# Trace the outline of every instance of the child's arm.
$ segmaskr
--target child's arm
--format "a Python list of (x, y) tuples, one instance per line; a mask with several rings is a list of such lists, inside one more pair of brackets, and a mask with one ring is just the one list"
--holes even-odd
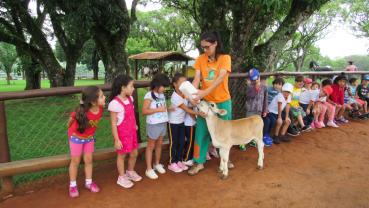
[(278, 102), (278, 120), (282, 121), (282, 102)]
[(69, 128), (72, 124), (74, 120), (74, 118), (73, 117), (69, 117), (69, 119), (67, 123), (67, 125)]
[(264, 94), (263, 106), (262, 111), (263, 111), (262, 113), (262, 117), (266, 117), (266, 116), (268, 112), (268, 91), (266, 88)]
[(310, 110), (313, 105), (314, 105), (314, 101), (310, 100), (309, 103), (308, 108), (307, 106), (306, 114), (309, 115), (311, 110)]
[(142, 115), (149, 115), (159, 112), (166, 112), (166, 108), (164, 106), (158, 107), (160, 108), (150, 109), (150, 105), (152, 101), (149, 99), (144, 99), (143, 105), (142, 108)]
[(197, 112), (196, 112), (190, 108), (186, 106), (186, 105), (182, 103), (182, 104), (178, 106), (178, 107), (182, 109), (187, 113), (194, 116), (199, 115), (201, 115)]
[(117, 114), (119, 113), (115, 112), (112, 112), (111, 110), (110, 115), (110, 119), (111, 123), (112, 133), (114, 140), (114, 147), (117, 149), (121, 149), (123, 147), (122, 144), (119, 139), (117, 128)]

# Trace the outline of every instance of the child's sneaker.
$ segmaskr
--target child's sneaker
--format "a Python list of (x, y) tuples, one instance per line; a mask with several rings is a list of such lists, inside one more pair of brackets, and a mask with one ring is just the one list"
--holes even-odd
[(187, 166), (193, 166), (193, 160), (189, 160), (184, 162), (183, 163)]
[(183, 170), (175, 163), (171, 163), (168, 167), (168, 169), (176, 173), (182, 172)]
[(128, 171), (127, 169), (126, 173), (126, 177), (127, 176), (129, 180), (136, 182), (143, 180), (141, 179), (143, 178), (139, 175), (138, 175), (136, 171)]
[(338, 128), (338, 126), (332, 121), (328, 121), (327, 124), (327, 126), (334, 127), (334, 128)]
[(323, 127), (321, 128), (323, 128), (327, 127), (326, 126), (322, 120), (321, 122), (318, 123)]
[[(255, 141), (256, 140), (252, 140), (248, 145), (252, 147), (257, 147), (257, 145)], [(272, 140), (271, 137), (270, 139)]]
[(75, 198), (79, 196), (79, 192), (78, 191), (77, 186), (72, 186), (74, 187), (69, 187), (69, 195), (71, 198)]
[(343, 123), (348, 123), (349, 121), (342, 116), (343, 117), (341, 117), (338, 119), (336, 120)]
[(153, 179), (158, 179), (158, 176), (153, 169), (149, 169), (151, 170), (147, 170), (146, 169), (145, 174), (148, 178), (155, 180)]
[(323, 127), (321, 126), (320, 122), (316, 121), (314, 122), (313, 123), (316, 129), (317, 127), (318, 129)]
[(158, 165), (154, 165), (154, 169), (160, 173), (161, 174), (165, 174), (166, 172), (163, 165), (161, 164), (156, 164)]
[(273, 142), (274, 139), (270, 138), (271, 137), (264, 136), (263, 139), (264, 145), (267, 147), (271, 146)]
[(242, 151), (246, 151), (246, 145), (244, 144), (240, 145), (239, 144), (239, 149)]
[(179, 162), (178, 161), (177, 166), (183, 170), (183, 171), (188, 170), (188, 168), (183, 162)]
[(311, 129), (310, 125), (304, 125), (306, 126), (302, 127), (301, 131), (304, 132), (305, 132), (311, 131)]
[(85, 184), (85, 188), (89, 189), (92, 193), (97, 193), (101, 190), (100, 189), (97, 185), (97, 184), (93, 182), (90, 184)]
[(133, 187), (134, 183), (127, 177), (127, 173), (125, 176), (119, 176), (117, 182), (118, 185), (123, 187), (125, 188), (129, 188)]
[(312, 128), (310, 129), (315, 129), (316, 127), (314, 122), (312, 122), (310, 126)]

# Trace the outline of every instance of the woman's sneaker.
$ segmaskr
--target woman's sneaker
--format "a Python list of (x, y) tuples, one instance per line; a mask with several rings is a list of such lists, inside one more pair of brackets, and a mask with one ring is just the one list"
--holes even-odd
[(184, 162), (183, 163), (187, 166), (191, 166), (189, 167), (193, 166), (193, 160), (189, 160)]
[(188, 170), (188, 168), (183, 162), (179, 162), (178, 161), (177, 166), (183, 170), (183, 171)]
[(91, 192), (96, 193), (100, 191), (100, 189), (97, 185), (97, 184), (93, 182), (90, 184), (85, 184), (85, 188), (89, 189)]
[(182, 172), (183, 170), (176, 164), (178, 163), (171, 163), (168, 167), (168, 169), (176, 173)]
[(155, 180), (153, 179), (158, 179), (158, 176), (153, 169), (149, 169), (151, 170), (147, 170), (146, 169), (145, 174), (148, 178)]
[(240, 145), (239, 144), (239, 149), (242, 151), (246, 151), (246, 145), (244, 144)]
[(215, 147), (211, 147), (210, 149), (209, 147), (209, 154), (215, 158), (219, 158), (219, 155)]
[(188, 172), (189, 175), (193, 176), (197, 174), (199, 174), (197, 173), (204, 169), (204, 165), (203, 164), (199, 164), (197, 163), (195, 164), (194, 164)]
[(166, 172), (163, 165), (161, 164), (157, 164), (156, 166), (155, 164), (153, 168), (158, 172), (161, 174), (165, 174)]
[(129, 188), (133, 187), (134, 183), (127, 177), (127, 175), (123, 176), (119, 176), (117, 182), (118, 185), (125, 188)]
[(141, 179), (143, 178), (139, 175), (138, 175), (136, 171), (128, 171), (127, 169), (126, 173), (126, 177), (127, 176), (129, 180), (136, 182), (143, 180)]
[(71, 198), (75, 198), (79, 196), (79, 194), (77, 186), (72, 186), (74, 187), (69, 187), (69, 195)]
[(327, 126), (335, 128), (339, 128), (338, 127), (333, 121), (328, 121), (327, 124)]

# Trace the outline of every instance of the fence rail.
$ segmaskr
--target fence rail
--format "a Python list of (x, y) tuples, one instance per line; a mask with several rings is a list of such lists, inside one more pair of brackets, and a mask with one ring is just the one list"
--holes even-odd
[[(51, 156), (31, 159), (27, 158), (11, 162), (11, 150), (8, 139), (8, 130), (7, 121), (11, 121), (6, 116), (6, 110), (5, 101), (10, 101), (29, 98), (36, 98), (58, 96), (63, 96), (76, 94), (81, 92), (84, 87), (65, 87), (46, 89), (33, 90), (18, 92), (8, 92), (0, 93), (0, 177), (2, 177), (2, 190), (10, 192), (13, 190), (12, 176), (19, 174), (68, 166), (69, 156), (65, 154), (60, 155), (60, 154)], [(301, 75), (310, 76), (314, 78), (318, 76), (328, 76), (339, 75), (343, 71), (315, 72), (271, 72), (261, 73), (261, 77), (278, 76), (292, 76)], [(97, 160), (104, 160), (114, 158), (114, 148), (105, 148), (96, 150), (96, 156), (93, 157)], [(135, 101), (135, 111), (138, 125), (140, 128), (138, 101), (138, 90), (135, 90), (134, 97)], [(231, 80), (235, 80), (249, 77), (248, 73), (233, 73), (229, 76)], [(231, 96), (237, 103), (240, 99), (244, 102), (245, 98), (236, 89), (231, 91), (237, 92)], [(149, 86), (149, 81), (135, 81), (135, 88), (145, 88)], [(368, 74), (369, 72), (365, 71), (360, 71), (356, 72), (343, 72), (346, 74), (352, 74), (361, 75)], [(97, 85), (104, 91), (109, 91), (111, 86), (108, 83), (103, 85)], [(140, 152), (145, 147), (145, 143), (140, 143)], [(142, 129), (139, 128), (139, 136)], [(234, 112), (239, 114), (239, 112)]]

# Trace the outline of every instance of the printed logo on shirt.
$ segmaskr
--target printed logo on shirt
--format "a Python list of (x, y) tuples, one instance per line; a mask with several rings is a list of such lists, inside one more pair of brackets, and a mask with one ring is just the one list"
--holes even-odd
[(207, 81), (213, 81), (215, 77), (215, 68), (209, 68), (207, 69), (208, 73), (207, 77), (204, 79)]
[(98, 120), (89, 120), (89, 125), (94, 128), (95, 126), (97, 129), (98, 125), (98, 124), (100, 120), (100, 119)]

